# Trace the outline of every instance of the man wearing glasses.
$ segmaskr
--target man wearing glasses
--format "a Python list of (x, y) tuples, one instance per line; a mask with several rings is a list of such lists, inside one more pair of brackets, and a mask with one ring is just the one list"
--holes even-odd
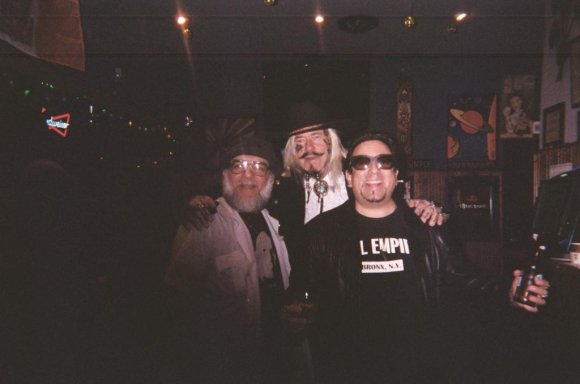
[(166, 282), (181, 292), (190, 318), (186, 321), (193, 334), (191, 340), (194, 350), (191, 360), (195, 378), (203, 382), (274, 382), (270, 374), (283, 374), (289, 361), (284, 349), (288, 344), (283, 338), (279, 315), (288, 281), (290, 267), (286, 247), (278, 231), (279, 223), (265, 209), (271, 194), (277, 163), (271, 144), (256, 137), (250, 137), (239, 140), (228, 150), (222, 174), (223, 194), (217, 201), (217, 212), (206, 231), (188, 230), (181, 226), (176, 236), (171, 261), (165, 277)]
[[(367, 133), (355, 139), (347, 154), (345, 178), (354, 198), (339, 207), (315, 217), (306, 227), (306, 258), (308, 265), (304, 270), (297, 270), (290, 290), (309, 293), (315, 315), (309, 332), (317, 380), (322, 383), (388, 382), (413, 383), (447, 382), (444, 361), (432, 350), (439, 326), (434, 315), (446, 302), (446, 292), (468, 298), (497, 293), (508, 303), (507, 283), (505, 290), (499, 289), (499, 282), (473, 273), (459, 273), (461, 259), (452, 254), (440, 235), (438, 229), (425, 226), (406, 204), (393, 198), (403, 158), (391, 139), (380, 133)], [(530, 290), (537, 305), (544, 305), (549, 283), (539, 279)], [(537, 311), (537, 307), (518, 305), (531, 312)], [(283, 310), (300, 312), (297, 308), (288, 306)]]

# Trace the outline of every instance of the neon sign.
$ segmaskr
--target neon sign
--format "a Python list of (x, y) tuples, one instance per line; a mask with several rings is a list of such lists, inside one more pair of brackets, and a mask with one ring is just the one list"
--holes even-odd
[(70, 113), (60, 115), (56, 116), (52, 116), (49, 120), (45, 120), (49, 130), (52, 130), (63, 137), (67, 136), (68, 127), (70, 126)]

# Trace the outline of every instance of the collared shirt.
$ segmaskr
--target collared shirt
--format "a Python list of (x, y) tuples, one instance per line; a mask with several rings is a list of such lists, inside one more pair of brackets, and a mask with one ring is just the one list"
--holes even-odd
[[(170, 285), (198, 299), (199, 313), (210, 314), (211, 322), (205, 324), (208, 328), (213, 328), (225, 335), (228, 330), (244, 329), (247, 337), (255, 339), (259, 336), (261, 311), (258, 268), (253, 241), (247, 227), (237, 211), (233, 210), (224, 199), (220, 197), (216, 215), (207, 230), (199, 231), (195, 229), (187, 230), (182, 226), (178, 229), (174, 242), (171, 262), (165, 276), (165, 281)], [(278, 259), (284, 288), (288, 288), (290, 268), (287, 251), (282, 238), (278, 232), (279, 224), (264, 208), (262, 214), (267, 224)]]
[[(328, 174), (322, 179), (327, 182), (329, 186), (327, 195), (319, 198), (314, 191), (313, 187), (316, 180), (312, 178), (308, 181), (304, 181), (305, 191), (305, 218), (304, 222), (305, 224), (322, 212), (325, 212), (338, 206), (348, 200), (348, 195), (344, 175), (340, 174), (338, 185), (333, 185), (330, 177)], [(310, 186), (310, 192), (308, 191), (307, 184), (308, 182)]]

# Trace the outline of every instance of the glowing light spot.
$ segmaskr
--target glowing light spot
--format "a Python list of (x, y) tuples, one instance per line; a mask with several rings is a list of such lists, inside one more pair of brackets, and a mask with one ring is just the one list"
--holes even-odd
[(316, 23), (321, 24), (325, 21), (325, 20), (324, 16), (319, 14), (320, 15), (316, 15), (315, 20)]
[(460, 22), (464, 20), (467, 16), (467, 13), (463, 12), (459, 12), (461, 13), (456, 13), (454, 17), (456, 22)]

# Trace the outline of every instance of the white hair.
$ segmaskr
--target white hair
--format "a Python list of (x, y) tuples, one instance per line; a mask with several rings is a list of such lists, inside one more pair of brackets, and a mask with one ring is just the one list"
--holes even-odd
[[(324, 166), (320, 173), (323, 176), (330, 175), (330, 180), (332, 185), (338, 185), (343, 168), (342, 163), (346, 155), (347, 151), (343, 146), (339, 137), (335, 129), (331, 128), (323, 129), (324, 135), (328, 137), (329, 141), (329, 154), (327, 162)], [(290, 171), (300, 178), (304, 175), (304, 171), (299, 164), (294, 151), (295, 145), (295, 135), (289, 137), (284, 150), (284, 168)]]
[[(260, 212), (268, 204), (272, 191), (275, 178), (273, 173), (269, 170), (266, 176), (268, 178), (265, 184), (254, 199), (241, 199), (235, 192), (234, 187), (230, 181), (227, 174), (228, 170), (226, 168), (222, 173), (223, 196), (230, 206), (239, 212), (244, 212), (251, 213)], [(255, 183), (252, 180), (251, 183)]]

